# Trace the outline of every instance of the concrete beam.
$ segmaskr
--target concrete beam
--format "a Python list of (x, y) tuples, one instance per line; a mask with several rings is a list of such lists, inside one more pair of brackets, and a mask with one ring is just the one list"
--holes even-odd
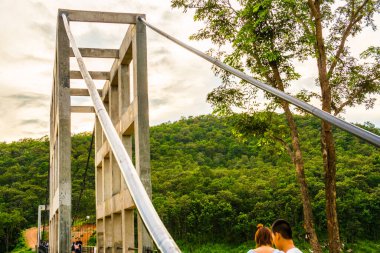
[[(77, 89), (71, 88), (70, 91), (70, 96), (90, 96), (89, 93), (88, 89)], [(102, 95), (102, 90), (99, 89), (98, 92), (101, 97)]]
[(135, 24), (138, 16), (146, 18), (144, 14), (132, 13), (124, 13), (110, 12), (90, 11), (70, 10), (64, 9), (60, 9), (59, 12), (60, 14), (65, 13), (67, 16), (69, 21), (80, 22), (87, 22), (108, 23), (131, 24)]
[(104, 202), (97, 204), (96, 208), (97, 216), (98, 217), (103, 217), (111, 215), (113, 213), (120, 212), (125, 209), (129, 210), (130, 209), (134, 209), (135, 205), (133, 200), (128, 190), (124, 190), (124, 191), (114, 195), (109, 199)]
[(107, 81), (103, 87), (102, 92), (102, 97), (101, 97), (103, 102), (107, 102), (109, 101), (109, 97), (108, 95), (110, 88), (110, 82)]
[(110, 147), (108, 143), (109, 142), (104, 142), (101, 147), (96, 153), (95, 158), (95, 167), (99, 166), (102, 162), (104, 158), (108, 158), (109, 157)]
[(128, 64), (131, 62), (132, 58), (132, 40), (135, 35), (136, 30), (135, 26), (130, 26), (121, 44), (119, 52), (119, 58), (122, 64)]
[(95, 113), (95, 110), (93, 106), (71, 106), (71, 113)]
[[(80, 54), (81, 52), (82, 57), (93, 58), (118, 58), (119, 56), (119, 50), (115, 49), (109, 49), (91, 48), (79, 48)], [(71, 47), (70, 50), (70, 57), (75, 57), (73, 51)]]
[[(92, 79), (95, 80), (109, 80), (110, 78), (110, 73), (105, 71), (89, 71), (89, 73)], [(70, 71), (70, 79), (83, 79), (82, 75), (81, 75), (80, 71)]]
[(123, 135), (132, 135), (134, 131), (134, 126), (135, 116), (137, 112), (137, 100), (134, 100), (132, 104), (130, 104), (130, 105), (122, 116), (121, 119), (118, 124), (118, 129), (120, 129), (120, 133)]
[(110, 71), (110, 78), (109, 78), (111, 85), (114, 85), (118, 82), (114, 79), (118, 78), (118, 73), (119, 67), (123, 64), (127, 65), (131, 62), (132, 58), (132, 40), (135, 34), (135, 30), (134, 26), (130, 26), (124, 38), (123, 39), (119, 52), (119, 59), (116, 59), (113, 64)]

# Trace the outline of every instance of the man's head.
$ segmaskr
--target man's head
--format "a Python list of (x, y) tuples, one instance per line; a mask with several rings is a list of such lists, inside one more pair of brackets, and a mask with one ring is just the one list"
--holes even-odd
[(273, 242), (278, 249), (283, 250), (289, 243), (293, 244), (292, 237), (292, 231), (290, 225), (287, 221), (282, 219), (278, 219), (272, 224)]

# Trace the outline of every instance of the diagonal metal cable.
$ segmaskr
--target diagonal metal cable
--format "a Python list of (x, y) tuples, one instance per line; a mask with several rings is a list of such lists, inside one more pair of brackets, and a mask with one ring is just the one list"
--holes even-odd
[(172, 253), (181, 252), (159, 217), (144, 187), (130, 158), (126, 151), (122, 142), (118, 135), (99, 95), (95, 85), (86, 67), (71, 31), (66, 15), (62, 14), (64, 25), (73, 51), (79, 65), (80, 71), (89, 91), (92, 100), (94, 105), (95, 111), (113, 153), (116, 159), (134, 202), (144, 223), (152, 238), (160, 250), (165, 253)]
[[(89, 168), (91, 155), (92, 150), (93, 146), (95, 131), (95, 125), (92, 132), (92, 133), (90, 145), (88, 150), (88, 154), (86, 164), (85, 170), (83, 174), (82, 175), (82, 182), (78, 199), (75, 206), (74, 210), (76, 213), (79, 212), (82, 196), (86, 186), (87, 173)], [(73, 218), (72, 224), (74, 224), (74, 222), (75, 218)]]
[(148, 27), (154, 31), (191, 52), (195, 54), (226, 71), (244, 80), (265, 91), (290, 103), (310, 113), (315, 116), (332, 124), (380, 148), (380, 136), (374, 134), (366, 130), (354, 125), (347, 122), (324, 111), (307, 103), (292, 96), (269, 85), (253, 78), (246, 74), (204, 53), (184, 43), (147, 22), (144, 18), (138, 16), (138, 19)]

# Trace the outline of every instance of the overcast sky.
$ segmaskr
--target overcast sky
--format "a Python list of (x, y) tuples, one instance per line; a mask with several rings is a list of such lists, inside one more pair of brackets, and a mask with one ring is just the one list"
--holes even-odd
[[(203, 51), (210, 48), (209, 42), (189, 41), (188, 37), (203, 25), (193, 21), (191, 12), (186, 13), (170, 7), (170, 0), (149, 1), (145, 0), (68, 0), (55, 1), (51, 0), (0, 0), (0, 7), (0, 111), (2, 115), (0, 122), (0, 141), (11, 141), (23, 138), (37, 138), (48, 134), (50, 102), (55, 45), (57, 8), (70, 9), (146, 13), (148, 21), (169, 33)], [(163, 122), (176, 120), (183, 116), (206, 114), (211, 112), (211, 106), (205, 102), (207, 93), (220, 84), (218, 78), (214, 77), (210, 64), (173, 44), (148, 29), (148, 70), (150, 109), (150, 124), (155, 125)], [(124, 25), (72, 23), (72, 30), (78, 45), (84, 47), (119, 48), (122, 39), (128, 27)], [(349, 122), (361, 122), (370, 121), (380, 126), (379, 101), (374, 109), (368, 111), (361, 107), (348, 110), (344, 116)], [(380, 46), (379, 33), (367, 29), (360, 36), (349, 41), (351, 46), (357, 54), (370, 45)], [(314, 81), (316, 73), (316, 65), (312, 60), (309, 64), (297, 64), (297, 70), (304, 76), (294, 84), (298, 87), (310, 87), (315, 89)], [(72, 132), (91, 131), (93, 127), (94, 115), (72, 114)], [(113, 61), (87, 60), (89, 70), (99, 70), (108, 71)], [(72, 99), (72, 105), (81, 105), (89, 102), (82, 99)], [(85, 87), (83, 82), (72, 82), (73, 87)], [(376, 23), (380, 27), (380, 19), (376, 16)], [(72, 68), (77, 68), (75, 62), (71, 60)]]

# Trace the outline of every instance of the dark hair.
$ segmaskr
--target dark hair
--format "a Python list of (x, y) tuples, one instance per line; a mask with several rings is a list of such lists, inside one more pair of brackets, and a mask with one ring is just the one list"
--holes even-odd
[(277, 219), (272, 225), (272, 232), (275, 233), (280, 233), (283, 238), (286, 239), (292, 239), (292, 231), (290, 225), (287, 221), (282, 219)]
[(269, 228), (265, 227), (261, 224), (258, 224), (257, 227), (258, 228), (255, 234), (255, 238), (256, 246), (258, 247), (266, 245), (272, 246), (272, 236), (271, 232)]

